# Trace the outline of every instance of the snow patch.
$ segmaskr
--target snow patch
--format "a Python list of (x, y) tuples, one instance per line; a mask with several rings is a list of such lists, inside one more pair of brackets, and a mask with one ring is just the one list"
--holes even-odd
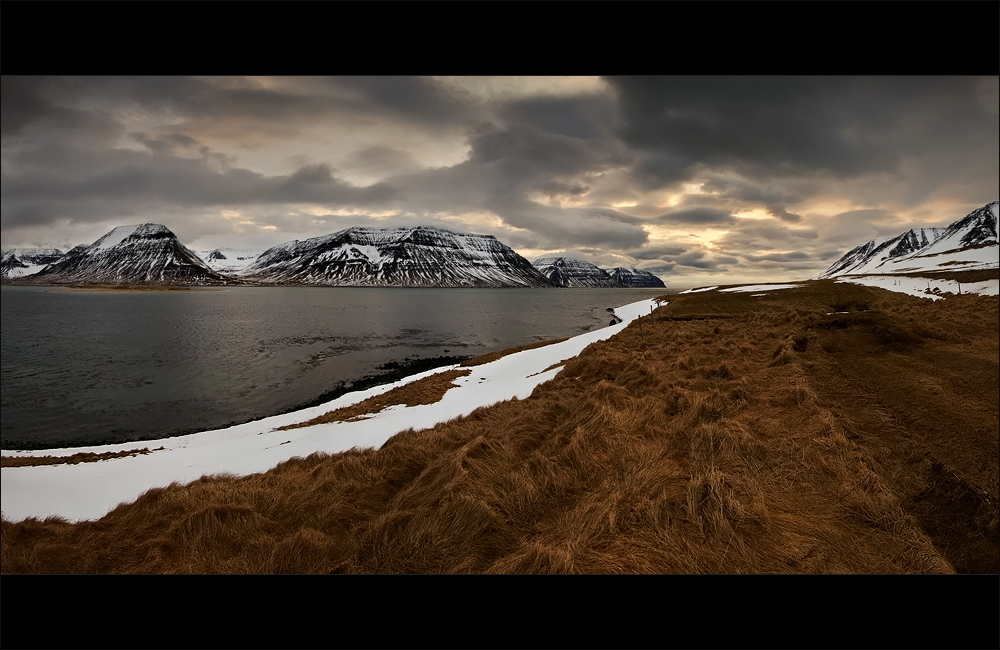
[(836, 282), (847, 282), (880, 288), (935, 300), (945, 297), (949, 294), (959, 294), (998, 295), (1000, 291), (1000, 280), (995, 279), (971, 283), (961, 283), (954, 280), (934, 279), (894, 275), (869, 275), (837, 278)]
[(797, 284), (779, 284), (775, 285), (749, 285), (724, 289), (721, 289), (720, 292), (742, 292), (765, 291), (794, 288), (801, 286)]

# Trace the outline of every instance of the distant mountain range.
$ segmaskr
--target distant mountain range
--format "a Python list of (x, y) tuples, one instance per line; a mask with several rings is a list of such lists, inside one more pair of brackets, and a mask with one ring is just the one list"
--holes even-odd
[(161, 284), (216, 285), (220, 284), (361, 286), (454, 287), (550, 287), (554, 285), (529, 262), (494, 237), (488, 235), (460, 234), (428, 227), (382, 229), (352, 228), (329, 235), (279, 245), (262, 252), (227, 248), (204, 252), (207, 262), (181, 244), (170, 230), (156, 223), (117, 227), (89, 246), (79, 246), (66, 253), (17, 248), (4, 253), (4, 281), (31, 284)]
[(661, 279), (655, 275), (647, 271), (637, 269), (633, 267), (613, 267), (615, 268), (604, 269), (610, 276), (614, 280), (621, 286), (641, 288), (665, 288), (665, 285)]
[[(0, 266), (3, 281), (28, 284), (297, 285), (346, 286), (459, 287), (665, 287), (661, 279), (646, 271), (623, 267), (604, 269), (588, 262), (566, 257), (545, 257), (529, 262), (493, 236), (456, 233), (431, 227), (377, 229), (355, 227), (324, 236), (281, 244), (265, 251), (219, 248), (199, 255), (186, 248), (169, 229), (156, 223), (117, 227), (92, 244), (78, 246), (64, 254), (59, 249), (19, 248), (3, 251)], [(893, 237), (872, 240), (852, 249), (816, 278), (852, 275), (998, 269), (998, 202), (993, 201), (944, 228), (915, 228)]]
[(545, 257), (534, 260), (533, 264), (546, 278), (556, 286), (565, 287), (622, 287), (605, 271), (590, 263), (575, 259), (563, 257)]
[(998, 268), (998, 202), (994, 201), (974, 211), (945, 228), (915, 228), (894, 237), (871, 240), (851, 250), (817, 277), (830, 278), (845, 275), (885, 274), (902, 274), (915, 272), (972, 270)]
[(547, 277), (553, 284), (563, 287), (605, 287), (609, 288), (634, 287), (665, 287), (661, 279), (650, 273), (633, 268), (618, 267), (609, 269), (603, 269), (585, 261), (564, 257), (545, 257), (534, 260), (533, 265)]
[(142, 224), (117, 227), (88, 246), (78, 246), (32, 275), (22, 278), (20, 282), (34, 284), (135, 284), (202, 285), (225, 284), (227, 279), (210, 268), (195, 254), (180, 243), (170, 230), (160, 224)]
[(0, 278), (7, 280), (35, 274), (48, 265), (59, 260), (64, 254), (61, 250), (44, 248), (16, 248), (3, 251), (0, 257)]

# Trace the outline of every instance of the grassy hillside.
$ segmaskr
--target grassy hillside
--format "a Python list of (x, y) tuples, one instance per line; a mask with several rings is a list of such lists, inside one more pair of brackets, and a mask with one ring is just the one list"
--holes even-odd
[(998, 298), (957, 295), (937, 302), (860, 286), (820, 281), (760, 296), (712, 291), (680, 296), (609, 340), (592, 344), (527, 399), (504, 402), (423, 431), (403, 431), (380, 448), (289, 460), (266, 473), (240, 478), (219, 475), (151, 491), (95, 522), (71, 524), (57, 519), (2, 522), (2, 572), (27, 572), (590, 573), (998, 573)]

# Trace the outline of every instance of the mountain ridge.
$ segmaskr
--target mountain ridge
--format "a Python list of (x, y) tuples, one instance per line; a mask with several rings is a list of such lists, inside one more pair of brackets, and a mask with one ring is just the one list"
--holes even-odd
[(998, 247), (998, 201), (993, 201), (961, 218), (944, 228), (914, 228), (894, 237), (873, 239), (850, 250), (815, 279), (839, 277), (843, 275), (884, 274), (899, 274), (916, 271), (975, 270), (998, 267), (997, 255)]

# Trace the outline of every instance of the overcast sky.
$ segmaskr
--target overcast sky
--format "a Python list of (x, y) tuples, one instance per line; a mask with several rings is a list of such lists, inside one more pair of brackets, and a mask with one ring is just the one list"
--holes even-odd
[(193, 251), (230, 247), (261, 250), (286, 241), (328, 234), (356, 225), (382, 227), (430, 225), (458, 232), (492, 234), (529, 260), (560, 253), (604, 266), (635, 266), (658, 274), (669, 286), (812, 278), (855, 245), (917, 226), (943, 226), (1000, 196), (1000, 118), (997, 77), (685, 77), (616, 78), (216, 77), (2, 77), (2, 247), (68, 247), (92, 242), (118, 224), (164, 223)]

